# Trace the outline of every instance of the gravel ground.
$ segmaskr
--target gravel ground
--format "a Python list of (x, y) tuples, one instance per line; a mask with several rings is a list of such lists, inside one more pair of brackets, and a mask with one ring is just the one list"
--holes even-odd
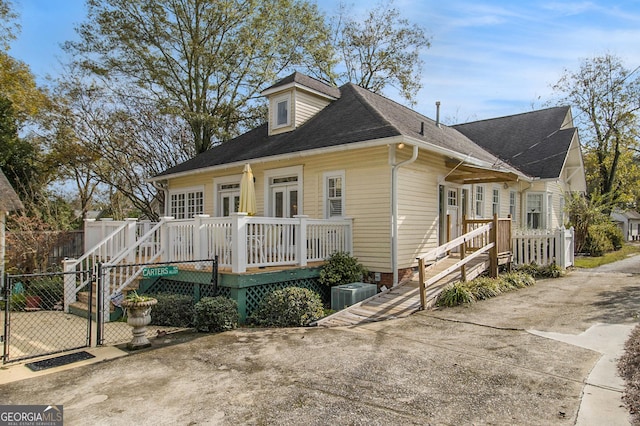
[(561, 279), (540, 281), (534, 286), (468, 306), (417, 313), (409, 318), (346, 328), (322, 329), (243, 329), (216, 335), (193, 335), (176, 345), (154, 348), (124, 358), (0, 386), (0, 404), (64, 404), (65, 424), (186, 424), (321, 425), (329, 424), (376, 425), (416, 424), (573, 425), (577, 417), (584, 384), (600, 353), (529, 334), (528, 329), (578, 334), (596, 323), (637, 323), (640, 281), (628, 273), (588, 273), (576, 271)]

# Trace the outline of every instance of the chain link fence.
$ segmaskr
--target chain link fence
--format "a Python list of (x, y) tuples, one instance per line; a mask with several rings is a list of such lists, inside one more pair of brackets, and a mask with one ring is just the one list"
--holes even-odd
[(78, 280), (91, 271), (81, 271), (70, 273), (51, 273), (7, 275), (0, 304), (3, 309), (2, 321), (3, 363), (41, 356), (89, 346), (91, 342), (91, 324), (89, 316), (79, 316), (64, 312), (64, 282), (66, 276), (75, 275)]
[[(151, 322), (147, 327), (146, 336), (150, 339), (193, 327), (193, 307), (201, 298), (222, 295), (229, 296), (229, 290), (218, 287), (218, 272), (215, 260), (185, 261), (148, 264), (101, 265), (98, 270), (98, 300), (101, 295), (108, 296), (109, 316), (104, 315), (105, 321), (98, 322), (98, 345), (116, 345), (130, 341), (132, 335), (131, 328), (127, 323), (126, 311), (120, 304), (133, 292), (139, 295), (150, 296), (157, 299), (158, 303), (151, 308)], [(131, 269), (143, 269), (127, 287), (109, 296), (104, 289), (109, 286), (108, 282), (116, 277), (127, 276)], [(100, 301), (97, 306), (106, 306), (107, 303)]]

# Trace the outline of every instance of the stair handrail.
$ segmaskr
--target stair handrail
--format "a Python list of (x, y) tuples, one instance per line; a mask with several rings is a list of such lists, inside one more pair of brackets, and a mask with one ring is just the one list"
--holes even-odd
[(425, 260), (436, 260), (440, 254), (445, 253), (470, 240), (476, 237), (489, 231), (493, 224), (490, 222), (486, 224), (454, 239), (429, 251), (426, 253), (416, 258), (418, 260), (422, 259)]
[[(77, 259), (67, 259), (63, 261), (63, 269), (65, 273), (64, 298), (64, 309), (67, 313), (71, 301), (75, 300), (77, 293), (91, 283), (95, 278), (98, 263), (102, 262), (107, 260), (107, 256), (102, 256), (102, 252), (106, 251), (106, 248), (115, 240), (116, 236), (121, 236), (135, 219), (131, 220), (127, 220), (93, 247)], [(82, 272), (79, 284), (76, 280), (76, 276), (72, 272)], [(124, 247), (113, 256), (117, 258), (119, 254), (126, 250), (126, 243)], [(127, 238), (126, 234), (121, 237)], [(83, 273), (88, 271), (92, 273)]]
[[(111, 280), (108, 280), (106, 299), (107, 301), (116, 294), (120, 292), (135, 280), (142, 272), (144, 268), (148, 263), (152, 263), (162, 256), (165, 247), (160, 239), (161, 232), (159, 232), (168, 221), (174, 219), (171, 217), (163, 217), (157, 224), (146, 233), (138, 239), (135, 243), (109, 262), (105, 262), (102, 266), (103, 270), (112, 270), (118, 266), (127, 266), (124, 274), (125, 279), (121, 282), (111, 291)], [(135, 258), (138, 248), (150, 242), (154, 243), (149, 246), (154, 248), (150, 251), (145, 263), (133, 263), (124, 265), (120, 265), (128, 259)], [(152, 241), (157, 236), (157, 241)]]

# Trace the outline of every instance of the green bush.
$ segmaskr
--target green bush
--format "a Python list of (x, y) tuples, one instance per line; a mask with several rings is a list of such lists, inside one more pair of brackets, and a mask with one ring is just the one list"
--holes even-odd
[(614, 246), (605, 227), (601, 223), (596, 225), (591, 225), (588, 227), (588, 231), (586, 243), (586, 248), (591, 256), (602, 256), (603, 254), (614, 250)]
[(516, 271), (501, 275), (502, 279), (511, 283), (514, 288), (522, 288), (533, 285), (535, 283), (535, 279), (532, 275), (522, 272)]
[(157, 299), (158, 303), (152, 308), (152, 324), (157, 325), (179, 327), (186, 328), (193, 327), (194, 319), (194, 302), (192, 297), (184, 295), (165, 293), (161, 293), (149, 296)]
[(486, 277), (479, 277), (471, 281), (464, 283), (465, 287), (467, 287), (471, 292), (476, 300), (485, 300), (497, 296), (501, 291), (499, 284), (497, 280)]
[(11, 303), (10, 307), (12, 311), (24, 311), (26, 306), (26, 298), (25, 294), (21, 293), (16, 293), (18, 294), (12, 294), (11, 297)]
[(57, 306), (61, 308), (64, 297), (64, 290), (63, 281), (61, 276), (45, 276), (32, 279), (27, 285), (26, 296), (36, 296), (40, 298), (40, 308), (46, 310), (53, 310)]
[(541, 266), (534, 263), (519, 265), (516, 268), (516, 272), (522, 273), (528, 275), (529, 275), (533, 278), (557, 278), (563, 275), (563, 270), (559, 266), (554, 263), (546, 266)]
[(284, 289), (274, 291), (262, 300), (259, 306), (251, 315), (250, 320), (257, 325), (271, 327), (281, 327), (304, 326), (323, 317), (324, 313), (323, 305), (320, 296), (316, 293), (306, 288), (294, 287), (289, 287)]
[(223, 296), (216, 297), (205, 297), (195, 304), (194, 309), (194, 326), (198, 331), (211, 332), (220, 332), (237, 328), (239, 318), (237, 302)]
[(366, 268), (358, 262), (358, 259), (345, 252), (336, 252), (327, 259), (321, 270), (319, 278), (319, 282), (330, 287), (355, 282), (360, 282), (367, 273)]
[(475, 297), (469, 287), (466, 283), (456, 282), (445, 287), (438, 297), (436, 303), (437, 306), (442, 306), (451, 307), (460, 305), (466, 303), (471, 303), (475, 301)]

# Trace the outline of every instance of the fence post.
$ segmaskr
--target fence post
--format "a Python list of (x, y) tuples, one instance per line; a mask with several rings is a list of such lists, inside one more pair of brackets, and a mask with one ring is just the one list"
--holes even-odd
[(69, 308), (70, 304), (76, 301), (75, 288), (76, 290), (76, 275), (72, 273), (75, 272), (75, 267), (74, 265), (76, 261), (73, 259), (66, 259), (63, 261), (64, 283), (64, 312), (69, 312)]
[(564, 269), (566, 268), (565, 249), (565, 243), (564, 239), (565, 235), (563, 226), (555, 230), (554, 235), (554, 247), (555, 253), (554, 259), (557, 266)]
[(308, 215), (294, 215), (294, 219), (295, 218), (299, 220), (299, 231), (296, 237), (296, 250), (297, 264), (303, 267), (307, 265), (307, 221)]
[(575, 231), (573, 225), (569, 230), (569, 236), (570, 240), (568, 256), (570, 259), (570, 266), (574, 266), (575, 264)]
[(237, 273), (246, 272), (247, 262), (247, 225), (248, 215), (244, 212), (231, 213), (232, 221), (232, 228), (231, 232), (232, 242), (232, 272)]

